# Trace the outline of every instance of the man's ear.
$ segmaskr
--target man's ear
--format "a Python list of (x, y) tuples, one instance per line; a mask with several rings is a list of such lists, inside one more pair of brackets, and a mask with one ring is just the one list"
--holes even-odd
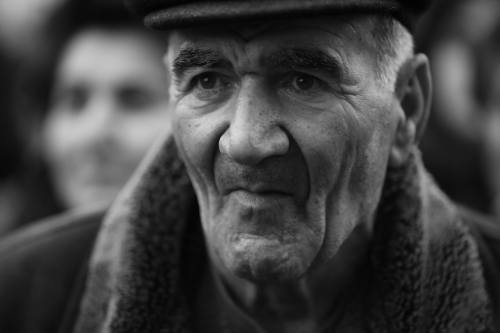
[(391, 152), (389, 161), (390, 165), (395, 166), (402, 165), (407, 159), (413, 147), (417, 145), (423, 134), (427, 121), (431, 105), (432, 86), (429, 62), (426, 56), (422, 54), (418, 54), (407, 61), (400, 69), (396, 83), (395, 94), (402, 112), (398, 122), (395, 138)]

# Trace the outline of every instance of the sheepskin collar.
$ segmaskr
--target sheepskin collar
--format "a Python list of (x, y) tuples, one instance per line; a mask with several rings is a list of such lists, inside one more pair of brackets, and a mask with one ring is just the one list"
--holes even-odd
[[(193, 332), (190, 294), (196, 293), (197, 281), (206, 262), (203, 240), (199, 226), (198, 209), (193, 189), (172, 140), (167, 140), (153, 150), (108, 213), (99, 234), (90, 264), (88, 280), (75, 332), (129, 333), (134, 332)], [(423, 169), (419, 155), (416, 151), (407, 164), (401, 168), (388, 170), (375, 227), (371, 262), (374, 276), (367, 300), (366, 331), (375, 332), (490, 332), (491, 316), (476, 246), (453, 206), (437, 188)]]

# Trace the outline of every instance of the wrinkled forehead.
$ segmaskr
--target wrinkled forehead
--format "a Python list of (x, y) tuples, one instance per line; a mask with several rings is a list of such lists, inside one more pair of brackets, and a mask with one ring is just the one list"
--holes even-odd
[(238, 50), (247, 52), (253, 49), (263, 52), (286, 46), (313, 48), (320, 46), (324, 48), (330, 48), (334, 51), (339, 52), (351, 49), (361, 49), (370, 47), (369, 39), (373, 25), (370, 15), (344, 15), (342, 16), (331, 16), (302, 19), (249, 22), (233, 24), (205, 26), (187, 29), (173, 30), (168, 33), (168, 42), (170, 59), (181, 51), (187, 49), (216, 49), (220, 52), (234, 52)]

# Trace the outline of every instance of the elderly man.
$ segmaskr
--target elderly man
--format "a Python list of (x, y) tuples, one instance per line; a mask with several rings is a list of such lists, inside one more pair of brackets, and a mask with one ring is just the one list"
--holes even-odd
[(146, 25), (166, 31), (168, 46), (165, 62), (173, 80), (170, 87), (174, 139), (164, 138), (158, 143), (105, 217), (92, 250), (101, 215), (63, 217), (6, 239), (0, 247), (1, 330), (8, 332), (266, 332), (276, 333), (333, 332), (492, 332), (498, 329), (498, 250), (500, 235), (498, 227), (454, 206), (435, 185), (423, 167), (416, 146), (426, 122), (431, 92), (427, 57), (414, 54), (411, 31), (426, 5), (394, 0), (248, 0), (216, 1), (128, 0), (128, 6), (145, 17)]

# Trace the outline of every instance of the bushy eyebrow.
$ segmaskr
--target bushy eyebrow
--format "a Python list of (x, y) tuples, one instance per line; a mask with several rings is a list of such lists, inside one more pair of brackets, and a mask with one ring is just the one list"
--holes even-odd
[(178, 78), (182, 78), (186, 71), (195, 68), (231, 68), (232, 66), (230, 61), (225, 58), (218, 52), (216, 50), (187, 47), (180, 50), (180, 51), (173, 63), (173, 73)]
[(337, 78), (343, 73), (341, 62), (334, 57), (318, 49), (311, 49), (294, 48), (288, 49), (279, 50), (271, 54), (267, 57), (264, 60), (265, 65), (270, 68), (301, 69), (319, 70), (325, 72), (334, 77)]
[[(341, 63), (337, 58), (317, 49), (297, 48), (291, 48), (289, 49), (281, 49), (264, 56), (263, 55), (262, 63), (265, 67), (273, 69), (300, 69), (319, 70), (335, 78), (339, 78), (343, 72)], [(192, 47), (187, 47), (180, 50), (173, 63), (173, 73), (177, 79), (181, 79), (188, 70), (195, 68), (232, 68), (233, 63), (216, 50)]]

